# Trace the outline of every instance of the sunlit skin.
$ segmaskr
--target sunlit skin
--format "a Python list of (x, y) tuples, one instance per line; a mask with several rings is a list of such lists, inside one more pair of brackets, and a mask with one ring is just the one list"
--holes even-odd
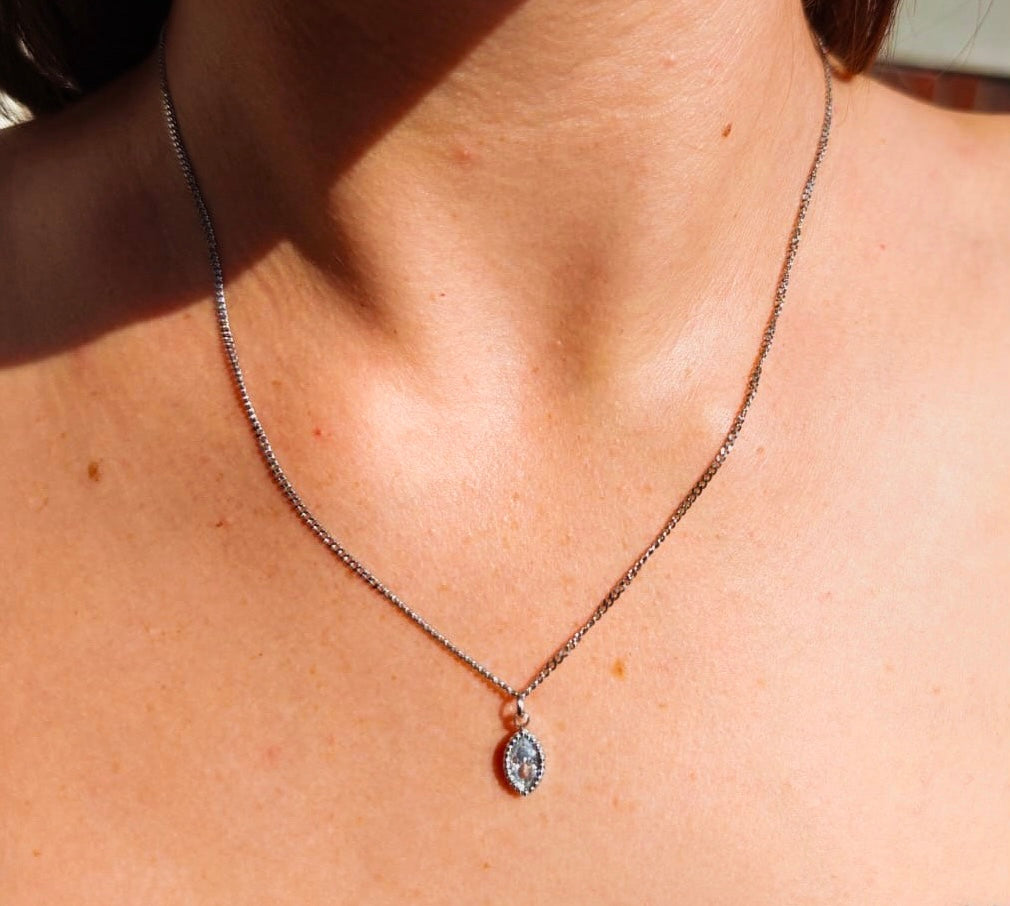
[[(0, 133), (0, 513), (0, 900), (6, 906), (484, 903), (638, 904), (1007, 906), (1010, 902), (1010, 204), (1009, 121), (929, 108), (862, 77), (836, 80), (836, 123), (762, 387), (730, 460), (609, 614), (526, 703), (548, 767), (535, 793), (519, 798), (501, 776), (502, 747), (512, 728), (504, 699), (355, 578), (298, 521), (263, 468), (218, 346), (204, 238), (163, 128), (153, 59), (69, 112)], [(217, 224), (234, 329), (252, 394), (283, 466), (319, 518), (377, 576), (465, 649), (517, 686), (528, 681), (648, 544), (715, 452), (743, 395), (820, 127), (824, 82), (798, 1), (639, 4), (625, 0), (436, 3), (177, 0), (169, 25), (168, 67), (183, 129)]]

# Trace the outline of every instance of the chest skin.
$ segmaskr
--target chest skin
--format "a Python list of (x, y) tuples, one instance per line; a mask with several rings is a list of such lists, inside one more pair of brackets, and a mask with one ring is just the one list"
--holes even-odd
[[(888, 439), (851, 443), (828, 457), (799, 462), (776, 429), (814, 432), (802, 397), (787, 410), (771, 381), (765, 405), (723, 470), (613, 608), (527, 703), (548, 762), (542, 785), (525, 800), (510, 793), (500, 774), (501, 747), (509, 732), (502, 698), (347, 571), (298, 521), (272, 485), (238, 424), (230, 463), (212, 446), (196, 459), (160, 447), (158, 456), (55, 433), (35, 461), (4, 587), (2, 828), (5, 902), (162, 903), (500, 902), (518, 890), (541, 901), (605, 903), (843, 903), (992, 904), (1008, 896), (1007, 646), (1010, 636), (999, 550), (1007, 531), (996, 504), (978, 501), (933, 517), (953, 497), (964, 500), (975, 461), (953, 471), (912, 456), (899, 476), (887, 471)], [(353, 553), (453, 640), (515, 684), (522, 683), (588, 614), (661, 526), (678, 480), (662, 477), (660, 456), (639, 471), (592, 453), (575, 469), (503, 459), (470, 508), (438, 507), (419, 470), (394, 470), (341, 447), (344, 479), (302, 468), (307, 495)]]
[[(502, 698), (354, 577), (300, 525), (262, 468), (222, 364), (208, 300), (179, 300), (130, 323), (100, 324), (74, 347), (0, 369), (0, 442), (0, 901), (5, 906), (48, 904), (498, 904), (513, 900), (608, 904), (1007, 906), (1010, 902), (1010, 528), (1007, 474), (1005, 237), (1002, 175), (939, 180), (937, 173), (986, 173), (978, 143), (890, 100), (838, 108), (836, 136), (761, 392), (730, 460), (612, 610), (529, 700), (530, 728), (543, 743), (548, 766), (540, 788), (521, 800), (501, 780)], [(587, 616), (655, 534), (712, 456), (740, 398), (763, 318), (698, 339), (699, 392), (647, 399), (629, 427), (618, 403), (567, 422), (545, 410), (448, 409), (382, 393), (329, 324), (297, 322), (283, 341), (252, 276), (237, 292), (249, 320), (236, 324), (249, 374), (284, 466), (319, 517), (375, 574), (454, 641), (514, 684), (524, 683)], [(192, 265), (192, 286), (206, 287), (205, 253), (184, 192), (169, 228), (142, 220), (143, 205), (121, 203), (120, 216), (88, 221), (52, 187), (78, 173), (84, 199), (100, 184), (92, 169), (60, 162), (36, 174), (19, 210), (44, 213), (46, 243), (18, 233), (29, 290), (14, 308), (60, 299), (74, 318), (114, 287), (125, 300)], [(317, 350), (322, 377), (295, 387), (287, 363)], [(171, 249), (174, 236), (181, 262), (137, 264), (143, 251)], [(684, 373), (661, 362), (647, 389), (675, 386)], [(270, 298), (297, 291), (296, 281), (279, 280)], [(95, 255), (136, 237), (129, 254)]]

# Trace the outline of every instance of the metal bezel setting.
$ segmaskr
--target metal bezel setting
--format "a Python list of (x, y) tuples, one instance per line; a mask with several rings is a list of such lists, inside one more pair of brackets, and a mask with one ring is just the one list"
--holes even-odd
[[(503, 759), (503, 767), (506, 778), (513, 789), (521, 796), (527, 796), (535, 790), (542, 780), (545, 769), (545, 754), (540, 742), (535, 735), (525, 728), (521, 728), (511, 736), (505, 749)], [(528, 780), (519, 777), (512, 762), (511, 755), (522, 739), (528, 740), (537, 752), (538, 764), (536, 772), (533, 778)]]

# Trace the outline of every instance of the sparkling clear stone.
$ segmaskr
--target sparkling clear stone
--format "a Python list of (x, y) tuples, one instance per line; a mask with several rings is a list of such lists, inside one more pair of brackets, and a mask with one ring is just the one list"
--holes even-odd
[(522, 795), (528, 795), (539, 783), (544, 773), (544, 758), (542, 749), (536, 737), (527, 730), (523, 729), (512, 736), (506, 748), (504, 762), (505, 774), (513, 788)]

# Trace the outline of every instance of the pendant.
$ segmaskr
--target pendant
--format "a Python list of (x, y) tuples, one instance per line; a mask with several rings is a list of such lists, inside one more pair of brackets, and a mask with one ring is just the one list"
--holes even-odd
[(543, 776), (545, 763), (543, 749), (538, 739), (529, 730), (521, 729), (511, 737), (505, 749), (504, 762), (505, 776), (514, 790), (522, 796), (527, 796), (538, 786)]
[(505, 748), (503, 762), (504, 774), (512, 788), (521, 796), (527, 796), (538, 786), (542, 779), (545, 767), (545, 758), (542, 746), (536, 736), (526, 728), (529, 718), (525, 711), (523, 699), (519, 698), (517, 702), (517, 710), (515, 722), (518, 729), (510, 738)]

